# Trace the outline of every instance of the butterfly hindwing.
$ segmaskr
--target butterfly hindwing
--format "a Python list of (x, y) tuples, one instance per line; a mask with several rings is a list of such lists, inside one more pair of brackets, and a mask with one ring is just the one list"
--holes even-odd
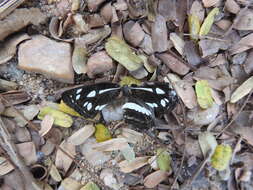
[(154, 114), (153, 109), (148, 106), (144, 103), (134, 98), (129, 98), (127, 102), (124, 103), (122, 107), (123, 111), (123, 115), (125, 122), (133, 125), (140, 128), (144, 128), (151, 127), (154, 123), (153, 124), (154, 118)]
[(63, 93), (62, 98), (65, 103), (69, 106), (75, 110), (80, 114), (85, 117), (93, 118), (96, 114), (100, 111), (111, 101), (118, 97), (120, 93), (120, 86), (116, 84), (110, 83), (97, 83), (99, 84), (92, 85), (88, 85), (80, 87), (75, 88), (67, 91)]
[(156, 115), (160, 115), (164, 113), (169, 110), (172, 110), (175, 106), (177, 102), (177, 97), (176, 92), (172, 89), (168, 83), (165, 83), (156, 82), (152, 83), (145, 83), (141, 86), (136, 86), (130, 87), (130, 96), (137, 98), (153, 109)]

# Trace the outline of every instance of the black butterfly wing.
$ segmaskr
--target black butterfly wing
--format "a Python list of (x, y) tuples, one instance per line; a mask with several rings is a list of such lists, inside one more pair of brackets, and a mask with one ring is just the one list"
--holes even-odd
[(99, 84), (89, 85), (79, 87), (66, 91), (62, 94), (62, 98), (65, 103), (76, 111), (81, 115), (87, 118), (93, 118), (100, 111), (110, 102), (119, 96), (121, 89), (121, 88), (118, 84), (110, 83), (97, 83)]
[(140, 100), (153, 109), (157, 117), (158, 116), (168, 111), (172, 110), (178, 102), (178, 98), (176, 92), (172, 89), (168, 83), (165, 83), (156, 82), (152, 83), (145, 83), (141, 86), (134, 86), (130, 87), (130, 94), (131, 96)]
[(131, 97), (124, 103), (122, 107), (123, 111), (123, 117), (126, 123), (134, 125), (136, 127), (141, 128), (145, 128), (150, 127), (154, 125), (154, 114), (153, 109), (137, 99)]

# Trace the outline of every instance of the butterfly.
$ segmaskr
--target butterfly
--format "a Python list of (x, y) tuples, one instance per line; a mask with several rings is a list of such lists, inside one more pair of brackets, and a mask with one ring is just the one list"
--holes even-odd
[(126, 122), (134, 125), (138, 127), (144, 127), (153, 125), (155, 117), (159, 116), (173, 109), (177, 103), (178, 99), (176, 92), (172, 89), (168, 83), (155, 82), (149, 83), (145, 83), (139, 86), (135, 85), (129, 86), (121, 86), (117, 84), (108, 82), (104, 82), (91, 85), (87, 85), (71, 89), (66, 91), (62, 94), (62, 98), (65, 103), (76, 111), (81, 115), (87, 118), (93, 118), (101, 111), (107, 106), (111, 104), (120, 98), (124, 99), (122, 106), (123, 113), (123, 117)]

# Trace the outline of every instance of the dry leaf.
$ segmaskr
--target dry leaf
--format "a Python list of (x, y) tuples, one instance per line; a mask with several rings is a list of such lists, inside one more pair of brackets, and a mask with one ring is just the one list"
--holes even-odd
[(231, 103), (235, 103), (242, 98), (251, 92), (253, 88), (253, 76), (249, 78), (234, 91), (231, 97), (230, 101)]
[(155, 187), (167, 178), (169, 175), (168, 173), (164, 171), (159, 170), (157, 171), (156, 171), (152, 173), (145, 177), (144, 182), (144, 186), (148, 188), (153, 188)]
[(14, 166), (8, 161), (3, 157), (0, 157), (0, 176), (2, 176), (8, 173), (13, 170), (14, 170)]
[(236, 14), (240, 11), (240, 7), (235, 0), (226, 0), (225, 7), (225, 9), (229, 12), (234, 13), (232, 14)]
[(185, 44), (184, 40), (179, 37), (176, 33), (170, 33), (170, 39), (172, 42), (175, 48), (178, 52), (179, 54), (183, 55), (184, 51), (182, 50), (184, 50), (184, 46)]
[(54, 121), (54, 120), (53, 116), (49, 115), (45, 115), (45, 116), (42, 121), (41, 124), (41, 128), (39, 132), (40, 135), (43, 136), (47, 134), (50, 130), (52, 128)]
[(210, 7), (215, 5), (220, 1), (218, 0), (202, 0), (202, 1), (204, 5), (204, 7)]
[(88, 139), (91, 135), (92, 136), (95, 131), (95, 127), (92, 125), (87, 125), (83, 127), (77, 131), (74, 132), (67, 140), (67, 142), (76, 146), (81, 144), (85, 142), (87, 138)]
[(52, 163), (51, 168), (49, 173), (51, 177), (52, 177), (54, 181), (59, 182), (63, 179), (62, 178), (58, 170), (54, 164), (53, 165)]
[(18, 152), (19, 152), (19, 154), (23, 157), (26, 164), (26, 165), (30, 165), (36, 163), (37, 159), (36, 151), (35, 146), (33, 142), (26, 142), (24, 143), (16, 144)]
[(240, 135), (243, 139), (247, 140), (248, 143), (253, 146), (253, 129), (250, 127), (240, 126), (236, 126), (236, 128), (233, 128), (233, 132)]
[(201, 26), (199, 33), (200, 36), (207, 35), (209, 32), (212, 26), (214, 21), (214, 17), (219, 13), (219, 9), (217, 8), (215, 8), (211, 10), (205, 19), (202, 25)]
[[(59, 149), (58, 149), (56, 153), (55, 164), (58, 169), (63, 169), (65, 173), (66, 172), (67, 172), (69, 168), (73, 161), (73, 160)], [(66, 142), (67, 141), (63, 141), (60, 146), (62, 149), (73, 157), (75, 157), (76, 152), (75, 150), (75, 146), (71, 144)]]
[(252, 9), (247, 9), (247, 10), (243, 12), (239, 19), (235, 24), (233, 28), (234, 28), (238, 30), (253, 30), (253, 14)]
[(203, 6), (200, 1), (196, 0), (194, 0), (194, 1), (191, 6), (190, 13), (190, 15), (195, 15), (198, 19), (200, 22), (201, 24), (204, 19), (205, 14), (205, 10), (204, 10)]
[(82, 186), (82, 184), (75, 180), (69, 177), (66, 178), (62, 181), (60, 186), (59, 189), (70, 190), (80, 190), (80, 189)]
[(87, 53), (88, 55), (86, 48), (84, 47), (82, 47), (76, 43), (75, 44), (72, 56), (72, 63), (74, 71), (78, 74), (86, 74), (87, 72), (87, 67), (86, 63), (88, 58), (87, 57)]
[(112, 138), (111, 135), (111, 134), (108, 128), (104, 125), (100, 123), (95, 125), (96, 130), (95, 135), (97, 143), (98, 142), (102, 142), (108, 140)]
[(197, 106), (197, 100), (195, 92), (193, 86), (188, 82), (184, 80), (181, 80), (177, 75), (170, 73), (169, 73), (165, 79), (164, 77), (164, 81), (167, 82), (171, 81), (175, 90), (176, 91), (178, 96), (180, 97), (187, 108), (192, 109)]
[(104, 142), (98, 143), (92, 146), (92, 148), (98, 151), (109, 151), (120, 150), (125, 148), (129, 145), (128, 144), (125, 138), (113, 138), (115, 139), (108, 140)]
[(232, 150), (230, 146), (228, 145), (218, 145), (215, 150), (211, 158), (211, 165), (216, 169), (219, 171), (223, 171), (224, 170), (229, 166), (229, 162), (231, 158), (232, 154)]
[(124, 173), (129, 173), (144, 166), (144, 165), (148, 164), (148, 161), (150, 157), (146, 157), (148, 156), (144, 157), (139, 157), (135, 158), (135, 160), (128, 162), (130, 161), (125, 160), (119, 163), (120, 171)]
[(196, 92), (197, 96), (197, 100), (201, 108), (206, 109), (212, 106), (213, 104), (213, 100), (211, 92), (211, 89), (208, 83), (208, 81), (204, 80), (200, 80), (196, 82), (195, 87)]
[(138, 22), (130, 21), (129, 21), (124, 24), (123, 29), (124, 36), (127, 41), (128, 42), (135, 47), (137, 47), (142, 41), (144, 39), (145, 33), (141, 27)]
[(167, 30), (166, 21), (163, 16), (159, 15), (157, 15), (155, 21), (152, 26), (152, 45), (155, 52), (163, 52), (167, 50), (168, 48), (168, 43)]
[(217, 145), (217, 143), (216, 139), (213, 134), (207, 131), (208, 132), (204, 132), (200, 134), (199, 134), (198, 138), (199, 144), (201, 148), (203, 154), (206, 158), (208, 152), (209, 152), (210, 150), (212, 155), (213, 153), (214, 152)]
[(142, 59), (137, 56), (130, 48), (126, 43), (119, 38), (115, 36), (114, 36), (110, 38), (109, 38), (105, 46), (107, 53), (114, 59), (124, 66), (127, 70), (132, 71), (134, 71), (138, 69), (142, 66)]
[(122, 134), (121, 132), (122, 137), (126, 138), (127, 141), (131, 143), (135, 144), (139, 142), (142, 142), (143, 138), (143, 134), (128, 128), (122, 128)]
[(250, 33), (250, 34), (244, 37), (238, 42), (233, 45), (230, 49), (231, 50), (229, 50), (232, 55), (235, 54), (237, 54), (245, 51), (252, 48), (253, 46), (253, 33)]

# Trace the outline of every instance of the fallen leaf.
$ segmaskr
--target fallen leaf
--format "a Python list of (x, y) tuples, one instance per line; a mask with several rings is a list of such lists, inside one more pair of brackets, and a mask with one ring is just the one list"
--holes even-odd
[(218, 0), (202, 0), (202, 2), (204, 5), (204, 7), (210, 7), (215, 5), (220, 1)]
[(126, 138), (127, 141), (131, 143), (135, 144), (139, 142), (142, 142), (144, 137), (143, 138), (143, 134), (128, 128), (122, 128), (122, 132), (121, 133), (122, 137)]
[(50, 115), (45, 115), (45, 116), (42, 121), (41, 124), (41, 129), (39, 130), (39, 134), (42, 136), (46, 135), (50, 130), (52, 127), (54, 122), (54, 118)]
[(26, 34), (18, 34), (9, 39), (5, 41), (1, 44), (0, 53), (0, 64), (6, 63), (8, 61), (16, 54), (16, 48), (18, 44), (25, 40), (31, 39), (29, 38), (31, 37)]
[(235, 133), (240, 135), (243, 139), (247, 140), (247, 142), (251, 145), (253, 145), (253, 129), (251, 127), (241, 126), (236, 126), (237, 127), (232, 129), (232, 131)]
[(92, 146), (93, 149), (100, 151), (109, 151), (120, 150), (125, 148), (129, 145), (128, 144), (125, 138), (114, 138), (100, 143), (98, 143)]
[(130, 86), (134, 84), (136, 85), (140, 85), (141, 83), (141, 81), (134, 78), (130, 76), (126, 76), (122, 77), (120, 82), (120, 86), (124, 86), (125, 85)]
[(144, 157), (138, 157), (134, 159), (135, 160), (129, 162), (129, 161), (126, 160), (122, 161), (119, 163), (120, 171), (124, 173), (129, 173), (144, 166), (144, 165), (148, 164), (148, 159), (151, 157), (147, 157), (148, 156)]
[(238, 30), (253, 30), (253, 18), (252, 20), (253, 16), (252, 9), (248, 9), (244, 11), (237, 22), (235, 24), (233, 28), (237, 29)]
[(232, 156), (232, 150), (230, 146), (228, 145), (217, 145), (216, 149), (211, 158), (211, 163), (212, 167), (219, 171), (223, 171), (224, 170), (229, 166), (229, 162)]
[[(240, 7), (235, 0), (226, 0), (225, 5), (225, 9), (229, 12), (235, 14), (236, 14), (240, 11)], [(241, 19), (243, 22), (245, 18), (243, 15), (244, 19)]]
[(80, 189), (82, 186), (82, 184), (75, 180), (69, 177), (66, 178), (62, 181), (60, 186), (59, 189), (70, 190), (80, 190)]
[(71, 127), (73, 122), (72, 118), (68, 115), (60, 111), (47, 106), (48, 107), (45, 107), (41, 108), (40, 112), (38, 116), (38, 118), (42, 120), (46, 115), (51, 115), (54, 119), (54, 124), (62, 127), (67, 127), (65, 128)]
[(144, 186), (148, 188), (153, 188), (155, 187), (167, 178), (169, 175), (168, 173), (164, 171), (159, 170), (157, 171), (156, 171), (150, 174), (144, 178)]
[(138, 69), (142, 66), (142, 59), (137, 56), (124, 41), (119, 38), (115, 36), (109, 38), (106, 44), (105, 43), (105, 48), (107, 52), (110, 56), (121, 64), (128, 70), (130, 71), (134, 71)]
[(37, 159), (36, 152), (35, 144), (32, 142), (26, 142), (24, 143), (16, 144), (17, 148), (18, 151), (21, 156), (23, 157), (26, 164), (26, 165), (30, 165), (36, 163)]
[(184, 46), (185, 44), (184, 40), (179, 37), (176, 33), (170, 33), (170, 39), (172, 42), (175, 48), (178, 52), (179, 54), (183, 55), (184, 51), (182, 50), (184, 50)]
[(3, 176), (8, 173), (12, 171), (13, 169), (14, 171), (14, 166), (7, 160), (3, 157), (0, 157), (0, 176)]
[(157, 163), (160, 170), (168, 172), (172, 171), (171, 165), (172, 159), (170, 155), (166, 150), (167, 149), (160, 148), (158, 149), (157, 150), (157, 154), (156, 152), (157, 158)]
[(198, 141), (202, 151), (203, 155), (206, 157), (208, 152), (211, 151), (211, 155), (213, 154), (216, 148), (217, 144), (216, 138), (215, 138), (213, 134), (207, 131), (205, 132), (200, 133), (198, 137)]
[(208, 81), (204, 80), (200, 80), (196, 82), (195, 87), (196, 92), (197, 96), (197, 100), (201, 108), (206, 109), (212, 106), (213, 104), (213, 100), (211, 92), (211, 89), (208, 83)]
[(205, 19), (202, 25), (201, 26), (199, 33), (200, 36), (207, 35), (209, 32), (212, 26), (214, 21), (214, 18), (217, 14), (218, 16), (219, 10), (218, 8), (213, 8), (209, 13)]
[(196, 40), (198, 39), (198, 35), (200, 30), (200, 21), (198, 17), (194, 14), (192, 14), (188, 16), (188, 19), (189, 31), (191, 39)]
[(232, 94), (230, 101), (231, 103), (235, 103), (242, 98), (251, 92), (253, 88), (253, 76), (249, 78), (240, 85)]
[(181, 80), (177, 75), (170, 73), (164, 78), (165, 83), (171, 81), (175, 90), (176, 91), (178, 96), (180, 97), (187, 108), (192, 109), (197, 106), (197, 100), (195, 92), (193, 86), (188, 82), (184, 80)]
[(85, 142), (89, 137), (93, 135), (95, 131), (95, 127), (92, 125), (86, 125), (80, 129), (76, 131), (67, 139), (67, 143), (71, 144), (76, 146), (81, 144)]
[(121, 148), (121, 152), (124, 157), (127, 161), (133, 161), (135, 158), (135, 153), (133, 149), (133, 147), (130, 147), (128, 144), (128, 146), (122, 149)]
[(96, 184), (92, 182), (89, 182), (79, 190), (100, 190), (100, 189)]
[(71, 108), (63, 102), (63, 101), (62, 99), (58, 107), (59, 111), (61, 111), (70, 115), (78, 117), (81, 117), (81, 115), (75, 111), (75, 110)]
[(238, 42), (233, 45), (229, 50), (231, 54), (231, 55), (240, 53), (247, 50), (252, 48), (253, 46), (253, 33), (250, 33), (250, 34), (244, 37)]
[(96, 141), (98, 142), (102, 142), (108, 140), (112, 138), (110, 132), (106, 126), (102, 124), (96, 124), (95, 127), (96, 131), (95, 132)]
[(54, 164), (53, 165), (52, 163), (51, 168), (49, 173), (53, 180), (57, 182), (59, 182), (63, 179), (62, 178), (58, 170)]
[[(59, 149), (58, 149), (56, 153), (55, 164), (55, 166), (59, 169), (63, 169), (65, 173), (66, 172), (67, 172), (73, 161), (73, 159), (68, 156)], [(71, 144), (66, 142), (67, 141), (63, 141), (60, 146), (63, 150), (73, 157), (75, 157), (76, 152), (75, 150), (75, 146)]]
[(87, 67), (86, 63), (88, 59), (87, 56), (87, 51), (85, 47), (80, 47), (76, 42), (75, 44), (72, 56), (72, 63), (74, 71), (78, 74), (86, 74), (87, 72)]
[(144, 39), (145, 33), (138, 22), (130, 21), (129, 21), (124, 24), (123, 29), (124, 36), (127, 42), (128, 42), (135, 47), (137, 47), (142, 41)]

